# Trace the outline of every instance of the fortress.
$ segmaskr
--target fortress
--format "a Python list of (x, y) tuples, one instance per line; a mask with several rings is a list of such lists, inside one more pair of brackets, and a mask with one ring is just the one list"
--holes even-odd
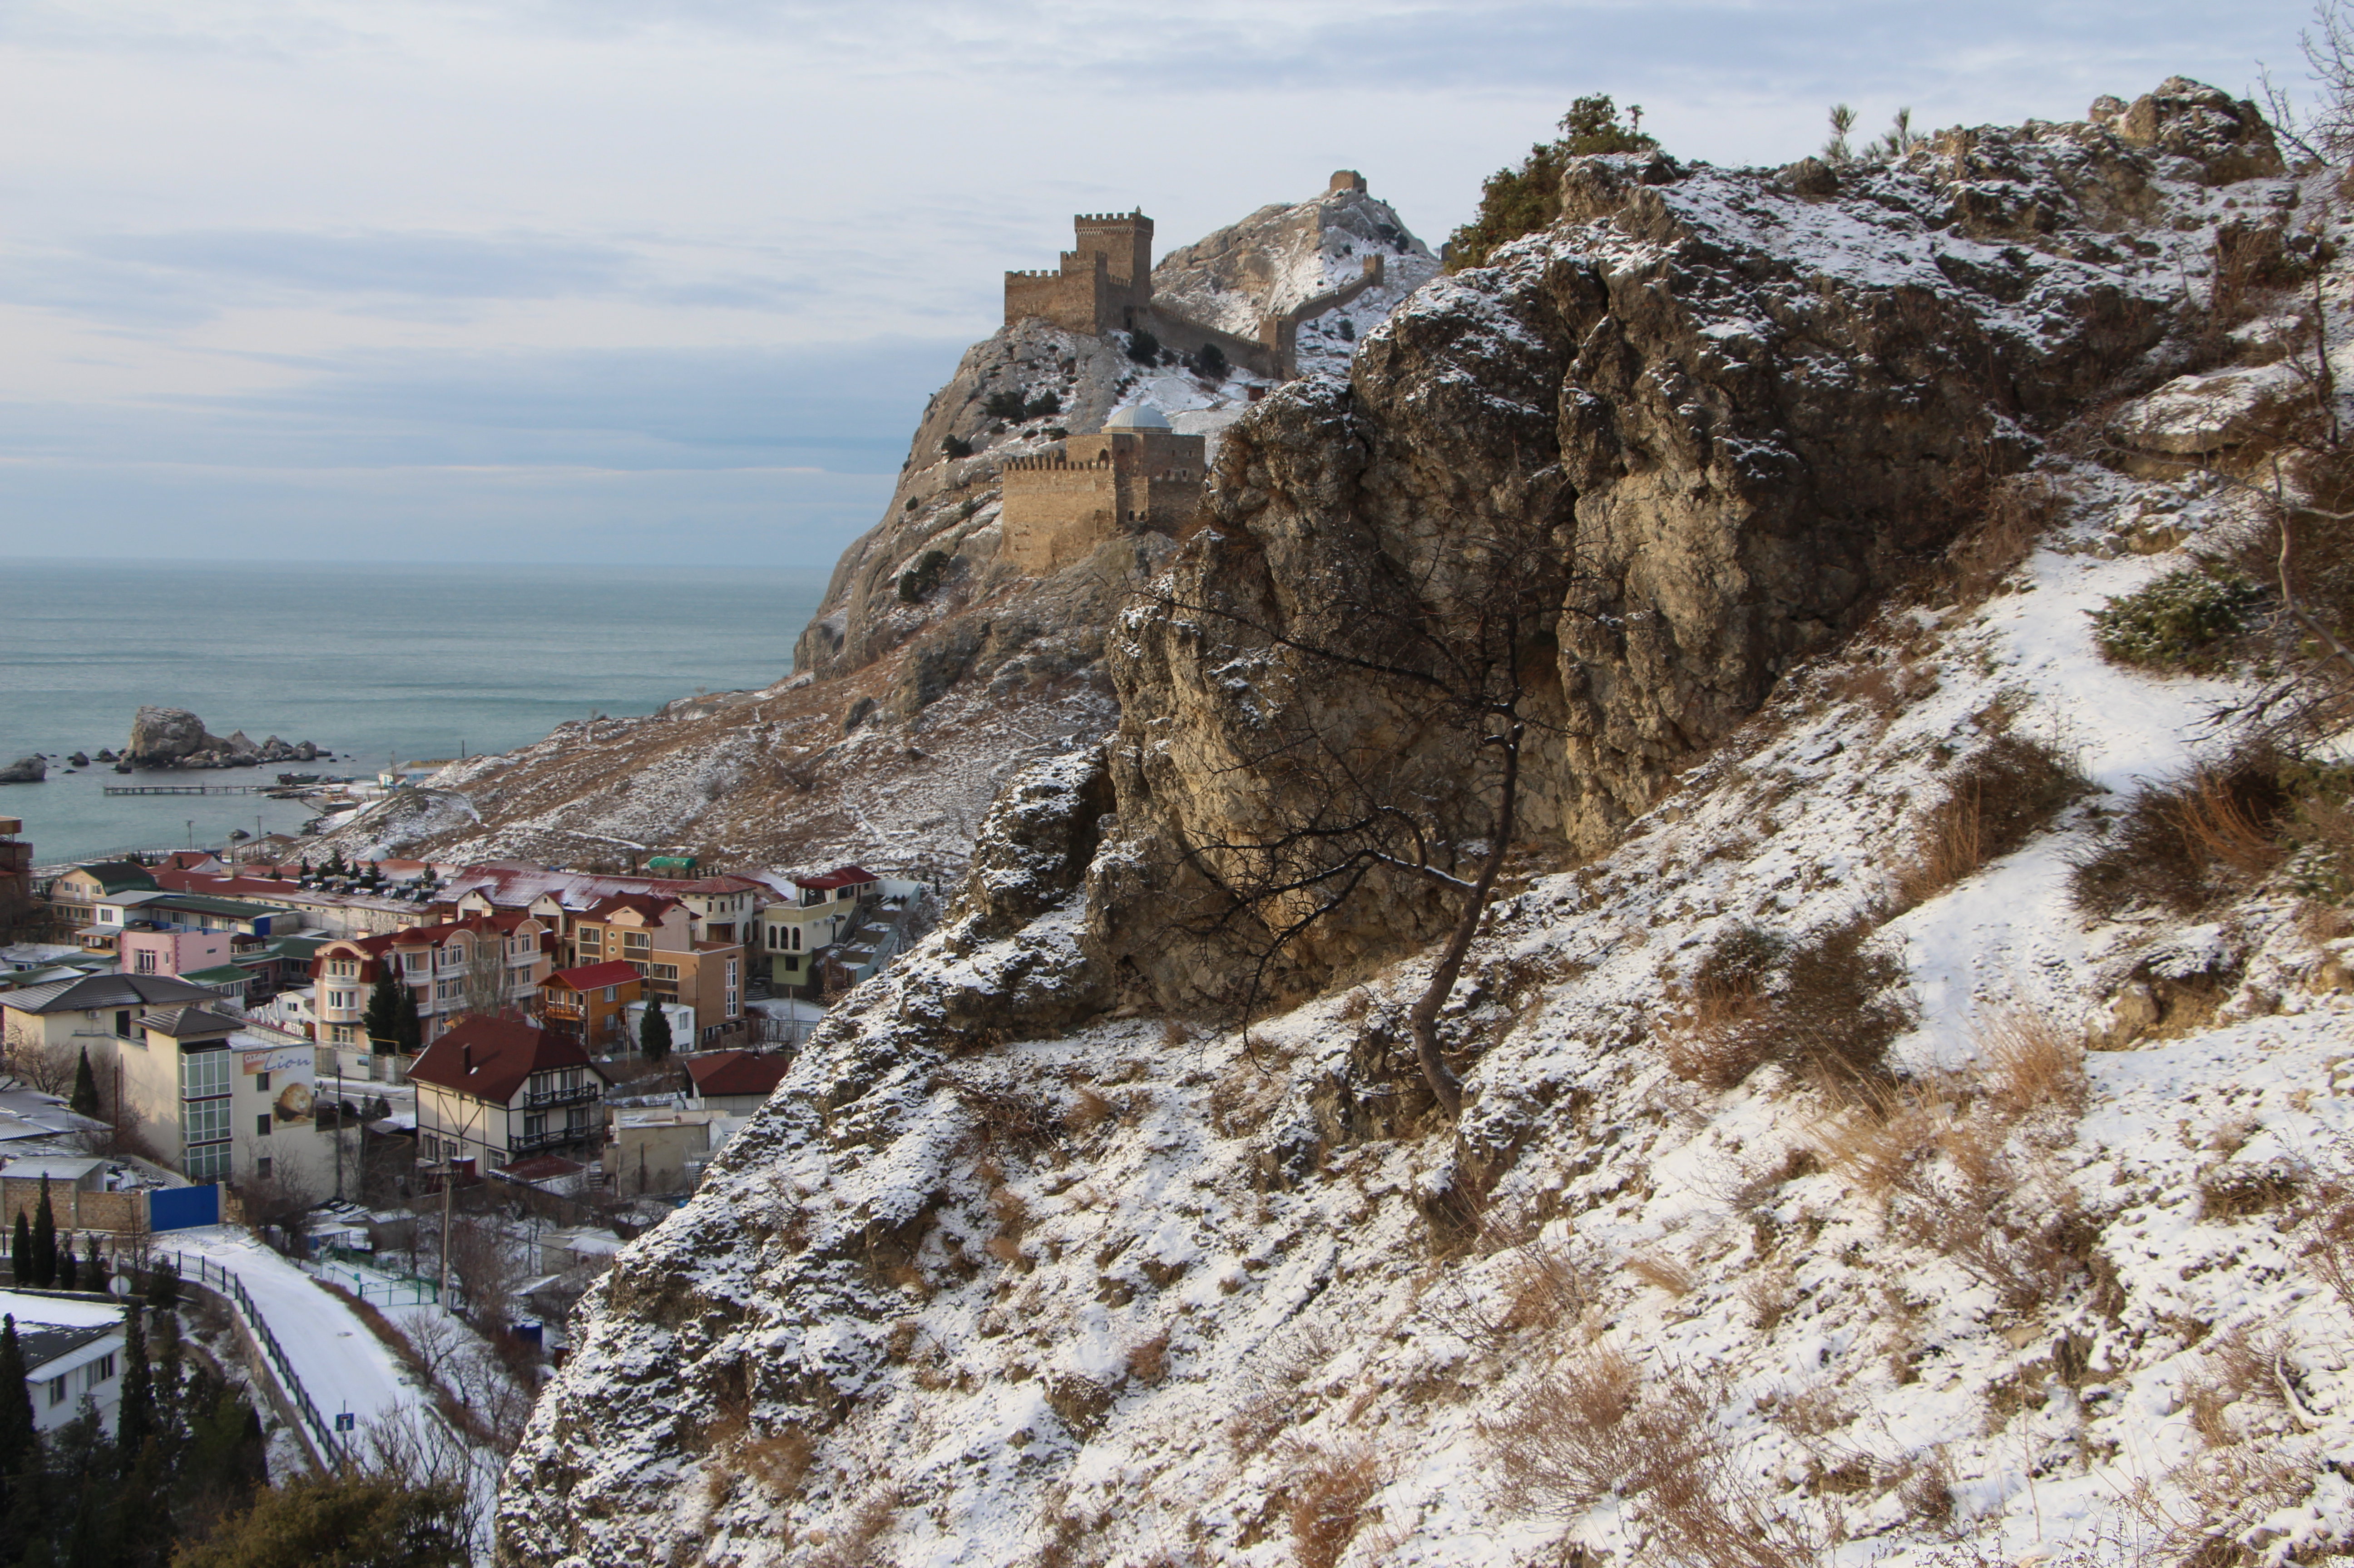
[(1160, 410), (1146, 403), (1116, 410), (1100, 434), (1069, 438), (1056, 456), (1009, 460), (1002, 473), (1002, 556), (1028, 574), (1049, 575), (1076, 563), (1110, 537), (1147, 530), (1174, 535), (1190, 517), (1204, 484), (1205, 437), (1174, 434)]
[[(1114, 331), (1146, 330), (1164, 346), (1190, 355), (1214, 343), (1230, 364), (1270, 379), (1286, 380), (1297, 373), (1297, 335), (1302, 323), (1350, 302), (1384, 279), (1384, 259), (1378, 254), (1365, 257), (1361, 276), (1284, 312), (1262, 316), (1254, 339), (1197, 323), (1153, 302), (1151, 278), (1152, 220), (1137, 210), (1127, 214), (1075, 215), (1075, 249), (1062, 252), (1058, 270), (1004, 273), (1005, 323), (1037, 316), (1070, 331), (1101, 337)], [(1367, 189), (1362, 175), (1347, 170), (1333, 173), (1326, 195)]]

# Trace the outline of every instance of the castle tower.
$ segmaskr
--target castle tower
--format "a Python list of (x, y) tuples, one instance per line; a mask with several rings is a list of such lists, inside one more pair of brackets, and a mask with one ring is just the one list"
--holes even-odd
[(1083, 258), (1098, 254), (1105, 256), (1110, 279), (1116, 286), (1124, 285), (1132, 292), (1128, 303), (1138, 311), (1150, 304), (1153, 221), (1137, 210), (1127, 214), (1076, 214), (1076, 254)]

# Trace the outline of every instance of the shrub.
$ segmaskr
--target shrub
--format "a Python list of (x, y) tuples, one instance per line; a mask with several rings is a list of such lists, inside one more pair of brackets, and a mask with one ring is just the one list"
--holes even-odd
[(1061, 413), (1062, 404), (1058, 394), (1049, 389), (1030, 401), (1022, 410), (1022, 417), (1026, 419), (1034, 419)]
[(992, 418), (1013, 421), (1020, 421), (1025, 416), (1025, 403), (1023, 393), (1017, 388), (1002, 390), (990, 394), (983, 401), (983, 411)]
[(1780, 959), (1772, 976), (1746, 991), (1731, 980), (1713, 982), (1722, 989), (1702, 992), (1690, 1019), (1665, 1043), (1671, 1071), (1712, 1087), (1732, 1087), (1766, 1062), (1776, 1062), (1794, 1074), (1848, 1090), (1882, 1077), (1886, 1047), (1913, 1022), (1911, 1003), (1891, 994), (1905, 973), (1894, 958), (1865, 949), (1874, 927), (1869, 916), (1860, 916), (1820, 933)]
[(941, 450), (947, 458), (953, 461), (970, 457), (975, 449), (970, 442), (952, 434), (944, 438), (941, 443)]
[(1640, 107), (1631, 108), (1632, 125), (1621, 125), (1614, 101), (1607, 94), (1578, 98), (1559, 123), (1562, 135), (1552, 143), (1534, 144), (1518, 169), (1501, 169), (1483, 182), (1479, 211), (1471, 222), (1453, 231), (1447, 254), (1450, 271), (1484, 265), (1493, 251), (1511, 241), (1549, 227), (1558, 215), (1561, 175), (1570, 158), (1589, 154), (1650, 152), (1658, 147), (1657, 140), (1639, 132)]
[(1129, 331), (1126, 352), (1129, 357), (1137, 364), (1150, 366), (1156, 362), (1161, 353), (1161, 345), (1156, 337), (1148, 331), (1140, 328)]
[(2026, 559), (2036, 541), (2058, 516), (2062, 507), (2060, 491), (2048, 476), (2030, 473), (2013, 476), (1993, 486), (1980, 521), (1958, 536), (1944, 556), (1943, 573), (1957, 602), (1967, 608), (1981, 604), (2009, 572)]
[(2117, 663), (2157, 670), (2209, 670), (2223, 662), (2218, 645), (2247, 630), (2253, 613), (2264, 599), (2264, 590), (2238, 573), (2186, 566), (2168, 573), (2137, 591), (2114, 599), (2093, 615), (2095, 642), (2106, 659)]
[(2073, 758), (2046, 742), (2004, 733), (1954, 770), (1946, 800), (1925, 815), (1914, 853), (1898, 869), (1898, 887), (1908, 905), (1923, 902), (1996, 860), (2015, 852), (2093, 784)]
[(1296, 1560), (1301, 1568), (1333, 1568), (1360, 1531), (1371, 1499), (1381, 1485), (1378, 1463), (1369, 1448), (1355, 1445), (1334, 1454), (1314, 1454), (1293, 1480), (1288, 1520)]
[(1223, 382), (1229, 375), (1229, 366), (1222, 349), (1214, 343), (1208, 343), (1187, 362), (1197, 376), (1214, 382)]
[(905, 602), (920, 602), (929, 598), (938, 586), (952, 558), (945, 553), (937, 549), (925, 551), (914, 565), (901, 575), (897, 587), (898, 598)]
[(2156, 904), (2186, 914), (2274, 868), (2286, 853), (2280, 834), (2295, 804), (2284, 780), (2294, 766), (2265, 747), (2244, 747), (2217, 763), (2200, 765), (2183, 778), (2147, 787), (2137, 794), (2110, 832), (2092, 849), (2075, 858), (2069, 881), (2073, 898), (2088, 912), (2110, 918), (2137, 905)]
[(1356, 334), (1352, 320), (1345, 315), (1340, 318), (1337, 329), (1340, 336), (1345, 341), (1353, 341)]

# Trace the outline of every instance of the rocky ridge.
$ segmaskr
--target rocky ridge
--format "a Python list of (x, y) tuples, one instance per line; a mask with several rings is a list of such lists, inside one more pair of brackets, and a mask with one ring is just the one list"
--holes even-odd
[(120, 760), (124, 768), (210, 768), (255, 766), (267, 762), (317, 759), (322, 754), (309, 740), (289, 745), (273, 735), (257, 745), (239, 729), (225, 739), (212, 735), (199, 716), (191, 711), (149, 705), (141, 706), (134, 715), (128, 740)]
[[(2186, 386), (2295, 333), (2285, 303), (2215, 343), (2218, 233), (2253, 221), (2289, 253), (2340, 170), (2285, 178), (2253, 110), (2179, 80), (2079, 123), (1946, 133), (1896, 170), (1724, 173), (1598, 160), (1577, 170), (1559, 227), (1421, 296), (1373, 336), (1351, 379), (1285, 389), (1228, 433), (1204, 530), (1118, 628), (1119, 733), (1028, 769), (999, 797), (950, 918), (923, 949), (846, 1000), (684, 1211), (627, 1250), (590, 1299), (502, 1494), (502, 1550), (525, 1563), (1598, 1562), (1983, 1562), (2309, 1561), (2354, 1541), (2354, 1491), (2325, 1459), (2354, 1436), (2348, 1301), (2316, 1273), (2288, 1194), (2350, 1128), (2338, 1070), (2350, 1020), (2345, 916), (2261, 878), (2189, 916), (2083, 907), (2070, 875), (2141, 781), (2182, 768), (2242, 679), (2137, 674), (2096, 657), (2087, 613), (2253, 524), (2246, 493), (2178, 465), (2160, 480), (2109, 431), (2220, 429), (2226, 416)], [(1558, 639), (1555, 732), (1525, 828), (1535, 852), (1488, 919), (1446, 1025), (1471, 1103), (1455, 1136), (1433, 1136), (1401, 1057), (1402, 1014), (1422, 975), (1412, 908), (1302, 962), (1305, 980), (1356, 980), (1246, 1033), (1168, 1017), (1167, 1001), (1210, 989), (1173, 954), (1168, 837), (1251, 829), (1251, 801), (1288, 787), (1249, 726), (1309, 683), (1253, 627), (1311, 614), (1318, 575), (1443, 552), (1447, 528), (1535, 510), (1589, 562)], [(1780, 1061), (1723, 1076), (1692, 1012), (1743, 955), (1820, 955), (1849, 1015), (1882, 1020), (1911, 1098), (1874, 1107)], [(1906, 872), (1940, 803), (2027, 735), (2072, 736), (2087, 778), (2036, 832), (1943, 885)], [(1993, 510), (1988, 483), (2028, 468), (2058, 501), (2040, 546), (1966, 602), (1924, 569)], [(1388, 716), (1378, 688), (1324, 675), (1320, 699), (1367, 724)], [(2052, 1049), (2039, 1089), (2005, 1028), (2099, 1046)], [(2329, 344), (2349, 341), (2347, 269), (2322, 281)], [(1443, 781), (1437, 738), (1401, 735), (1403, 772)], [(2253, 440), (2195, 449), (2258, 462)]]

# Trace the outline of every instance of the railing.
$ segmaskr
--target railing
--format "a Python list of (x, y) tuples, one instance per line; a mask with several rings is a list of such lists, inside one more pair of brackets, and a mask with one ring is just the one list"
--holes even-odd
[(201, 1255), (159, 1253), (173, 1259), (183, 1278), (193, 1278), (228, 1299), (239, 1312), (279, 1378), (286, 1396), (310, 1436), (315, 1452), (328, 1467), (341, 1469), (347, 1457), (331, 1425), (321, 1414), (269, 1326), (237, 1276)]
[(440, 1285), (436, 1280), (408, 1274), (390, 1274), (372, 1260), (362, 1262), (366, 1255), (351, 1254), (340, 1249), (329, 1249), (327, 1259), (294, 1259), (303, 1273), (338, 1287), (368, 1304), (389, 1307), (435, 1305), (440, 1302)]
[(579, 1127), (516, 1135), (509, 1140), (510, 1163), (516, 1155), (565, 1145), (601, 1141), (604, 1128), (597, 1123)]
[(597, 1097), (602, 1090), (598, 1086), (590, 1084), (572, 1087), (526, 1092), (525, 1105), (531, 1107), (551, 1106), (587, 1101)]

